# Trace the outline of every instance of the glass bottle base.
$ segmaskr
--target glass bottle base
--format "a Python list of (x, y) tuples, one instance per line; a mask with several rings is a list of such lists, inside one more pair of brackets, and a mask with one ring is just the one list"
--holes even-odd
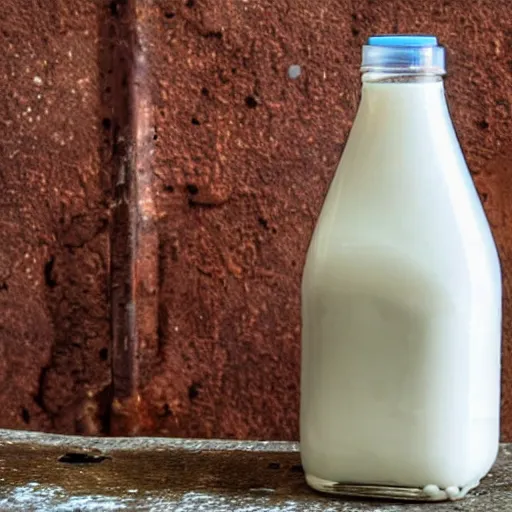
[(468, 492), (479, 485), (479, 481), (461, 488), (454, 486), (443, 489), (434, 484), (427, 485), (423, 488), (399, 487), (380, 485), (355, 484), (330, 481), (306, 474), (306, 480), (309, 486), (318, 491), (329, 494), (367, 498), (375, 498), (395, 500), (418, 501), (426, 501), (435, 502), (448, 500), (453, 501), (459, 500), (465, 497)]

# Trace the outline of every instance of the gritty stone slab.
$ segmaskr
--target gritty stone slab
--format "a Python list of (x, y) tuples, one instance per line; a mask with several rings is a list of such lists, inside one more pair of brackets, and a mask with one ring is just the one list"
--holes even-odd
[(0, 510), (47, 511), (145, 510), (149, 511), (206, 512), (242, 511), (247, 512), (385, 512), (508, 511), (512, 505), (512, 453), (510, 445), (502, 445), (498, 461), (490, 474), (476, 491), (460, 502), (435, 504), (404, 504), (389, 502), (368, 502), (325, 497), (310, 490), (305, 483), (296, 443), (272, 442), (187, 440), (156, 438), (86, 438), (0, 430)]

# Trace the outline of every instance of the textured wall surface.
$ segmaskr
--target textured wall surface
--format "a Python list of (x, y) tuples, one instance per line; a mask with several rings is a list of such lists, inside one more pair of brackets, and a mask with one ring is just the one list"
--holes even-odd
[(0, 403), (3, 426), (17, 428), (30, 427), (69, 432), (91, 431), (84, 411), (98, 406), (88, 399), (109, 385), (108, 348), (109, 343), (108, 282), (108, 207), (102, 170), (99, 76), (99, 12), (92, 2), (37, 2), (26, 0), (2, 1), (0, 25), (0, 43), (2, 50), (0, 61), (1, 92), (0, 97), (0, 221), (2, 236), (0, 247)]
[[(355, 114), (360, 89), (360, 47), (370, 33), (421, 32), (435, 33), (448, 51), (447, 93), (454, 122), (499, 246), (504, 276), (503, 438), (512, 440), (512, 307), (510, 303), (512, 262), (512, 7), (507, 0), (459, 1), (369, 0), (355, 3), (348, 0), (142, 0), (80, 2), (11, 0), (4, 3), (0, 35), (4, 56), (0, 59), (2, 135), (0, 161), (2, 243), (0, 247), (0, 367), (2, 426), (88, 433), (132, 433), (189, 436), (285, 439), (298, 438), (299, 360), (299, 282), (307, 244)], [(299, 65), (301, 74), (291, 79), (290, 67)], [(126, 329), (116, 328), (119, 316)]]

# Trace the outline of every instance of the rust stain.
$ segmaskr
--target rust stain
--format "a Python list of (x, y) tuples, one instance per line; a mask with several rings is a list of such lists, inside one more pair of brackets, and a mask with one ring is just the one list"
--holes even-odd
[(115, 71), (120, 97), (114, 107), (114, 117), (118, 131), (115, 143), (114, 210), (111, 237), (112, 257), (111, 266), (112, 328), (112, 372), (113, 394), (110, 422), (110, 432), (115, 435), (134, 435), (138, 432), (140, 423), (140, 398), (138, 393), (141, 386), (141, 371), (147, 358), (157, 351), (157, 263), (158, 239), (155, 222), (156, 216), (152, 188), (152, 166), (154, 127), (151, 96), (148, 77), (147, 48), (143, 10), (149, 3), (136, 0), (118, 4), (115, 10), (117, 34), (114, 62), (119, 66)]

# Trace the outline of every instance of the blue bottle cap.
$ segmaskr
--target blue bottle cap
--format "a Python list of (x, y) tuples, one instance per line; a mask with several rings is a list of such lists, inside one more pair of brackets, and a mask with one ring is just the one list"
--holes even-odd
[(423, 47), (436, 46), (438, 45), (437, 38), (431, 35), (379, 35), (369, 37), (367, 44), (373, 46), (402, 47)]
[(406, 73), (445, 74), (445, 55), (444, 48), (438, 45), (437, 37), (430, 35), (378, 35), (369, 37), (367, 44), (363, 46), (363, 54), (361, 70), (365, 72), (370, 71), (380, 73)]

